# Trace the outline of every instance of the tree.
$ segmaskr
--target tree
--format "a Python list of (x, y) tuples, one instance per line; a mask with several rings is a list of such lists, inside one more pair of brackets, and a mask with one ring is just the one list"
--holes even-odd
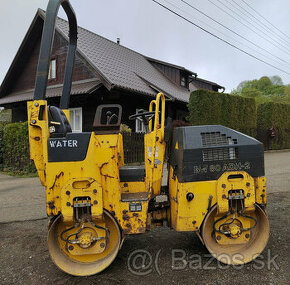
[(243, 81), (237, 86), (236, 90), (237, 92), (241, 92), (242, 90), (246, 85), (248, 81)]
[(270, 79), (273, 85), (283, 85), (283, 81), (282, 81), (281, 77), (280, 77), (276, 75), (275, 76), (271, 76)]
[(271, 81), (268, 76), (264, 76), (260, 78), (257, 82), (257, 86), (256, 88), (261, 91), (266, 91), (273, 85)]
[(258, 79), (243, 81), (238, 85), (236, 89), (232, 91), (232, 94), (239, 95), (245, 97), (255, 98), (257, 104), (268, 102), (285, 103), (290, 103), (290, 85), (283, 85), (283, 81), (279, 76), (275, 75), (270, 77), (264, 76)]
[(260, 96), (263, 94), (262, 92), (254, 88), (250, 87), (245, 87), (244, 89), (243, 87), (241, 94), (245, 97), (250, 97), (252, 98)]

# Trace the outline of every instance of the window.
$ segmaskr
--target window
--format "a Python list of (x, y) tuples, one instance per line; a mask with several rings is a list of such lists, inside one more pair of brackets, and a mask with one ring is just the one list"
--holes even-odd
[[(144, 133), (146, 132), (145, 125), (144, 125), (142, 120), (139, 116), (139, 118), (136, 118), (135, 123), (136, 121), (135, 125), (135, 129), (136, 133)], [(140, 109), (136, 109), (136, 113), (140, 113), (138, 112), (142, 110), (143, 111), (145, 110)]]
[(70, 122), (72, 130), (72, 132), (77, 132), (75, 133), (82, 132), (82, 108), (73, 108), (71, 109), (70, 110)]
[(180, 84), (183, 88), (184, 87), (188, 88), (188, 76), (184, 74), (181, 74), (180, 79)]
[(51, 79), (55, 79), (56, 77), (56, 59), (52, 59), (50, 62), (49, 69), (48, 79), (50, 80)]

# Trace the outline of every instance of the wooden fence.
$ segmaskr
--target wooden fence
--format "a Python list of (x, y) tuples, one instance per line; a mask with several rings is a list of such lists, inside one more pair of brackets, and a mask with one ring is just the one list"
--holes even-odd
[(125, 164), (132, 163), (136, 163), (136, 162), (140, 163), (144, 162), (144, 133), (135, 133), (131, 132), (133, 133), (123, 133), (123, 138), (124, 158)]

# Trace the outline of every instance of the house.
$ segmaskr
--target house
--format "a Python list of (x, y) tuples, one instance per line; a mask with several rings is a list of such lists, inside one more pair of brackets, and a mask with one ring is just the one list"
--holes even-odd
[[(78, 46), (72, 84), (70, 105), (71, 123), (73, 131), (77, 132), (84, 131), (91, 131), (96, 108), (100, 104), (106, 104), (110, 103), (119, 104), (123, 107), (122, 122), (128, 125), (136, 132), (144, 132), (144, 126), (138, 121), (129, 121), (128, 117), (139, 109), (147, 109), (149, 103), (158, 92), (163, 92), (167, 99), (167, 114), (174, 119), (184, 119), (187, 111), (187, 104), (191, 91), (202, 88), (217, 91), (225, 88), (213, 82), (199, 78), (196, 73), (176, 65), (150, 58), (80, 27), (78, 27)], [(12, 110), (12, 122), (27, 121), (26, 101), (33, 99), (36, 72), (45, 12), (39, 9), (36, 14), (28, 31), (6, 75), (0, 88), (0, 106)], [(54, 104), (58, 106), (60, 99), (64, 74), (65, 63), (68, 46), (68, 22), (58, 17), (50, 65), (48, 85), (46, 96), (49, 104)]]

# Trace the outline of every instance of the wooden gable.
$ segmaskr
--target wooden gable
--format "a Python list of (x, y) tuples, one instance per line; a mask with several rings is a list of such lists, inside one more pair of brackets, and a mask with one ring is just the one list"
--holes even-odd
[[(40, 48), (42, 25), (43, 27), (43, 20), (39, 18), (36, 22), (35, 28), (32, 29), (30, 35), (26, 40), (26, 42), (22, 49), (19, 53), (14, 62), (8, 78), (8, 83), (6, 80), (5, 96), (14, 93), (22, 92), (22, 91), (34, 89), (37, 66)], [(68, 48), (68, 44), (65, 38), (56, 31), (53, 46), (51, 59), (56, 59), (56, 78), (48, 80), (48, 86), (62, 84), (64, 79), (64, 75), (66, 56)], [(73, 82), (89, 79), (96, 78), (95, 74), (89, 66), (76, 53), (76, 58), (73, 76)]]

